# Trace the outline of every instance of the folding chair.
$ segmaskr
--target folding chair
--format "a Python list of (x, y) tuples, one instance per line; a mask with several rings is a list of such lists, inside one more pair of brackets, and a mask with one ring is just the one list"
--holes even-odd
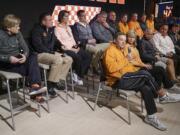
[[(47, 72), (50, 68), (50, 66), (45, 64), (39, 63), (39, 66), (43, 71), (44, 83), (47, 88)], [(65, 85), (66, 99), (67, 104), (68, 102), (68, 92), (67, 81), (65, 78), (64, 82), (65, 80)], [(74, 89), (74, 85), (72, 80), (71, 78), (71, 85), (73, 93), (73, 99), (75, 99)], [(72, 67), (70, 70), (70, 75), (72, 79), (72, 69)]]
[[(120, 89), (115, 89), (111, 87), (106, 85), (106, 77), (105, 72), (103, 66), (102, 60), (100, 60), (99, 63), (101, 70), (100, 81), (98, 86), (98, 90), (94, 105), (94, 110), (95, 112), (96, 108), (99, 97), (101, 91), (105, 90), (108, 91), (106, 90), (113, 92), (113, 91), (117, 91), (118, 95), (118, 96), (123, 95), (125, 97), (126, 101), (127, 108), (128, 112), (128, 123), (130, 126), (131, 122), (130, 107), (129, 102), (129, 98), (137, 94), (135, 93), (137, 92), (131, 91)], [(141, 107), (143, 113), (143, 101), (141, 97)]]

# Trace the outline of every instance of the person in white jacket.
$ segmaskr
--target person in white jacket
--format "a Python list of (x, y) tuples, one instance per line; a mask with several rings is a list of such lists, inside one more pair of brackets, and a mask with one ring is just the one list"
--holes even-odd
[(157, 32), (154, 36), (152, 40), (152, 42), (155, 46), (157, 50), (158, 51), (160, 56), (159, 59), (163, 62), (167, 64), (167, 70), (169, 74), (171, 80), (175, 81), (173, 82), (178, 82), (178, 81), (175, 74), (174, 60), (175, 48), (173, 43), (171, 39), (168, 35), (168, 25), (166, 24), (162, 24), (160, 28), (159, 32)]

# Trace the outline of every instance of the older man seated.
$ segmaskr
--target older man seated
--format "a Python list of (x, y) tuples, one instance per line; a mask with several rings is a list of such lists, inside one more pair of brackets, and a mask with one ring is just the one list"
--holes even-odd
[[(4, 17), (2, 24), (3, 28), (1, 29), (0, 30), (0, 69), (5, 71), (18, 73), (24, 76), (27, 76), (27, 79), (29, 84), (30, 90), (30, 94), (34, 93), (39, 90), (40, 90), (45, 88), (41, 88), (41, 77), (36, 55), (31, 53), (30, 55), (29, 53), (29, 49), (20, 31), (19, 32), (20, 26), (20, 24), (21, 20), (13, 14), (9, 14)], [(40, 102), (44, 100), (42, 96), (40, 95), (35, 95), (30, 97)]]

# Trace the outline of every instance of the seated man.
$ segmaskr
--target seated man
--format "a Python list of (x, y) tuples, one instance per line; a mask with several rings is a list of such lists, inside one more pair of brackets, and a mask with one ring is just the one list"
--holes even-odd
[(92, 62), (92, 66), (95, 73), (98, 73), (99, 70), (98, 65), (98, 61), (101, 56), (103, 51), (104, 51), (106, 46), (103, 44), (98, 44), (96, 43), (96, 39), (93, 37), (91, 28), (89, 24), (87, 23), (86, 18), (86, 14), (84, 10), (79, 10), (77, 13), (77, 17), (78, 15), (79, 22), (76, 22), (73, 27), (73, 34), (76, 41), (85, 46), (85, 49), (89, 52), (93, 54)]
[[(13, 14), (9, 14), (4, 17), (2, 24), (3, 28), (4, 29), (0, 29), (0, 70), (4, 70), (5, 71), (18, 73), (24, 76), (27, 76), (29, 85), (30, 87), (30, 93), (36, 91), (40, 90), (41, 86), (41, 77), (39, 67), (37, 61), (37, 56), (34, 54), (29, 54), (29, 50), (27, 45), (20, 31), (19, 32), (20, 26), (20, 24), (21, 20)], [(38, 96), (31, 96), (31, 98), (36, 99), (40, 103), (43, 99), (41, 95), (36, 95)]]
[(33, 48), (38, 54), (38, 62), (44, 64), (50, 65), (50, 73), (48, 79), (48, 91), (51, 96), (55, 96), (56, 94), (54, 88), (63, 89), (64, 89), (64, 87), (58, 88), (60, 80), (66, 80), (66, 77), (71, 67), (72, 61), (71, 57), (67, 56), (65, 56), (55, 51), (54, 51), (56, 40), (57, 40), (54, 33), (54, 27), (52, 27), (52, 19), (50, 14), (48, 13), (42, 13), (39, 18), (39, 24), (35, 25), (32, 31), (32, 44)]
[(115, 33), (114, 33), (115, 35), (118, 31), (118, 24), (116, 18), (116, 13), (114, 11), (110, 11), (108, 14), (107, 23), (114, 29)]
[(176, 74), (179, 75), (180, 75), (180, 69), (179, 71), (180, 65), (180, 36), (179, 31), (180, 33), (179, 26), (176, 24), (172, 24), (170, 28), (170, 29), (169, 33), (168, 33), (170, 37), (174, 44), (175, 48), (176, 54), (178, 58), (176, 66)]
[(147, 29), (144, 31), (144, 35), (140, 43), (139, 48), (140, 55), (143, 62), (152, 64), (152, 65), (164, 67), (162, 68), (166, 69), (166, 68), (169, 63), (166, 62), (166, 59), (164, 62), (164, 57), (161, 57), (154, 45), (153, 45), (151, 41), (153, 37), (154, 33), (152, 29)]
[(140, 23), (139, 21), (142, 31), (145, 31), (147, 29), (146, 20), (147, 17), (146, 14), (142, 14), (141, 18), (140, 19)]
[(138, 14), (137, 13), (133, 13), (131, 17), (131, 19), (128, 24), (129, 28), (129, 30), (134, 30), (139, 39), (141, 39), (143, 36), (143, 32), (138, 21), (137, 22), (138, 18)]
[(128, 19), (128, 15), (127, 14), (123, 14), (122, 16), (121, 14), (119, 25), (119, 31), (122, 33), (127, 34), (129, 30), (129, 27), (127, 21)]
[(88, 71), (91, 61), (91, 57), (89, 53), (88, 53), (84, 50), (79, 47), (76, 43), (73, 36), (71, 29), (68, 25), (69, 17), (69, 12), (65, 10), (61, 10), (63, 11), (60, 11), (58, 18), (59, 23), (57, 27), (55, 29), (55, 34), (57, 38), (62, 45), (62, 47), (65, 53), (71, 57), (72, 57), (73, 61), (73, 68), (75, 71), (73, 79), (77, 84), (82, 85), (83, 85), (83, 81), (81, 80)]
[(165, 63), (167, 63), (167, 69), (171, 80), (173, 80), (175, 82), (179, 82), (176, 77), (175, 72), (174, 62), (175, 50), (174, 45), (170, 37), (169, 38), (167, 31), (168, 33), (168, 25), (166, 24), (162, 24), (160, 27), (159, 33), (158, 31), (153, 37), (152, 42), (156, 48), (159, 54), (159, 55), (163, 57)]
[[(107, 13), (103, 11), (102, 12), (98, 14), (97, 18), (91, 25), (92, 31), (94, 36), (97, 41), (97, 43), (108, 43), (112, 41), (113, 41), (113, 35), (115, 34), (115, 30), (108, 24), (106, 20), (107, 18)], [(105, 45), (105, 49), (107, 46), (108, 45)]]
[(139, 70), (132, 65), (132, 63), (130, 63), (128, 59), (129, 59), (125, 54), (126, 39), (126, 35), (119, 33), (116, 34), (114, 43), (112, 43), (106, 51), (103, 58), (103, 63), (105, 67), (108, 85), (109, 85), (115, 88), (127, 90), (133, 90), (141, 92), (142, 96), (144, 100), (146, 109), (147, 111), (147, 115), (145, 118), (145, 122), (153, 126), (162, 131), (167, 130), (166, 126), (163, 125), (158, 119), (155, 115), (157, 111), (156, 105), (153, 97), (157, 97), (157, 92), (160, 88), (153, 78), (147, 71), (143, 70)]
[(172, 24), (168, 33), (175, 46), (176, 53), (180, 55), (180, 36), (178, 32), (179, 32), (179, 26), (176, 24)]

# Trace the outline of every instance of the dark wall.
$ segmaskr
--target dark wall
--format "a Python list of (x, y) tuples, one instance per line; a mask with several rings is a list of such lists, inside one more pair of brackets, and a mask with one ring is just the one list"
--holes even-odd
[(173, 12), (173, 16), (180, 17), (180, 1), (178, 0), (174, 0), (174, 5)]
[(21, 18), (22, 20), (21, 30), (25, 36), (27, 36), (34, 23), (37, 22), (38, 17), (41, 12), (48, 11), (52, 12), (54, 8), (55, 5), (64, 5), (69, 4), (76, 5), (95, 6), (102, 7), (102, 9), (106, 11), (115, 10), (118, 15), (118, 16), (122, 13), (124, 12), (129, 13), (136, 12), (140, 14), (143, 13), (143, 0), (126, 0), (126, 4), (125, 5), (111, 4), (107, 3), (93, 2), (86, 0), (0, 0), (0, 19), (2, 19), (5, 14), (11, 13), (15, 14)]

